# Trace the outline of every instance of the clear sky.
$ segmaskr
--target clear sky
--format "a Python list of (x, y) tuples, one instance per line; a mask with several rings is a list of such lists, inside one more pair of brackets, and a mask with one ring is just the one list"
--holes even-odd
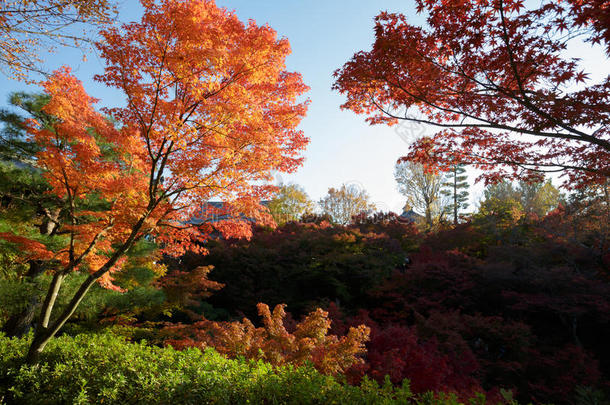
[[(405, 13), (413, 23), (422, 23), (424, 19), (416, 14), (412, 0), (217, 0), (217, 4), (235, 11), (242, 21), (253, 19), (259, 24), (267, 23), (282, 36), (287, 37), (292, 45), (292, 52), (287, 61), (289, 70), (300, 72), (311, 90), (307, 95), (311, 100), (309, 111), (301, 126), (311, 141), (305, 154), (306, 160), (302, 168), (294, 175), (277, 174), (276, 181), (301, 184), (313, 200), (319, 200), (329, 188), (339, 186), (343, 183), (355, 184), (367, 191), (379, 209), (400, 212), (405, 200), (397, 191), (393, 171), (396, 160), (406, 153), (410, 136), (429, 132), (426, 128), (406, 124), (400, 127), (370, 126), (364, 122), (364, 117), (339, 109), (344, 97), (331, 91), (333, 71), (340, 67), (357, 51), (370, 49), (373, 39), (373, 19), (382, 10)], [(87, 62), (82, 61), (79, 53), (64, 50), (47, 57), (47, 68), (54, 69), (64, 64), (72, 66), (74, 72), (83, 82), (89, 94), (101, 100), (100, 105), (123, 104), (123, 98), (119, 92), (107, 89), (92, 80), (93, 75), (102, 71), (102, 62), (93, 54), (89, 54)], [(27, 86), (0, 76), (0, 106), (6, 105), (8, 93), (18, 90), (37, 90), (36, 86)], [(137, 0), (124, 0), (118, 18), (124, 22), (138, 20), (141, 14)], [(477, 200), (481, 186), (471, 189), (471, 199)]]

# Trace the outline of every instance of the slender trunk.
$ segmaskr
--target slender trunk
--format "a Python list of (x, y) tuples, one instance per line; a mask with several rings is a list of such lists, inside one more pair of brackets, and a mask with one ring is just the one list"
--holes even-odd
[(46, 329), (48, 326), (54, 306), (62, 284), (66, 276), (62, 271), (58, 271), (53, 277), (46, 296), (41, 309), (41, 315), (39, 320), (38, 329)]
[(102, 267), (88, 277), (81, 285), (59, 317), (49, 325), (50, 318), (55, 300), (61, 283), (67, 274), (74, 269), (69, 267), (56, 274), (50, 287), (41, 312), (41, 319), (26, 357), (27, 364), (37, 364), (39, 359), (40, 354), (48, 343), (64, 325), (73, 314), (78, 306), (93, 284), (101, 277), (108, 272), (133, 244), (137, 240), (137, 235), (145, 221), (151, 213), (154, 206), (151, 206), (145, 215), (142, 216), (138, 222), (133, 228), (131, 233), (127, 240), (121, 245)]
[(63, 326), (70, 317), (71, 317), (82, 300), (91, 287), (99, 277), (95, 277), (94, 275), (90, 275), (81, 285), (64, 311), (52, 325), (44, 327), (37, 331), (27, 354), (26, 361), (29, 364), (37, 364), (40, 354), (44, 349), (47, 344)]
[(458, 215), (457, 194), (457, 166), (455, 166), (454, 169), (454, 176), (453, 193), (454, 205), (453, 203), (454, 219), (454, 225), (457, 225), (458, 221)]
[(59, 270), (53, 277), (46, 296), (42, 306), (40, 316), (33, 340), (27, 355), (26, 362), (29, 364), (34, 364), (38, 362), (40, 353), (50, 338), (48, 325), (50, 321), (52, 312), (60, 289), (66, 274)]

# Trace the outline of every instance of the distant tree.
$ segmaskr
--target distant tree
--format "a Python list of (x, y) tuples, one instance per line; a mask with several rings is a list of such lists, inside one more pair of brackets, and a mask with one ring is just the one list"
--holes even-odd
[(559, 205), (560, 193), (558, 189), (554, 187), (550, 180), (546, 180), (545, 182), (530, 182), (520, 181), (518, 184), (518, 190), (520, 193), (522, 206), (526, 213), (534, 213), (541, 217)]
[(519, 202), (521, 200), (519, 191), (516, 188), (512, 182), (507, 181), (503, 181), (498, 183), (487, 186), (484, 191), (484, 202), (494, 199), (505, 201), (508, 200), (513, 200)]
[(441, 194), (449, 198), (450, 202), (445, 208), (447, 212), (453, 213), (453, 220), (454, 224), (457, 224), (460, 210), (468, 207), (468, 202), (469, 194), (468, 189), (469, 187), (468, 178), (465, 174), (465, 169), (463, 164), (458, 164), (453, 166), (446, 176), (446, 180), (442, 186)]
[(484, 192), (485, 200), (484, 204), (493, 200), (503, 201), (506, 202), (510, 201), (518, 204), (522, 213), (533, 213), (542, 216), (546, 214), (553, 209), (556, 208), (559, 203), (560, 194), (558, 189), (554, 187), (550, 180), (543, 182), (531, 182), (521, 181), (516, 184), (506, 181), (488, 186)]
[(375, 210), (375, 205), (369, 201), (369, 196), (365, 190), (362, 190), (355, 186), (343, 184), (340, 189), (330, 188), (327, 195), (319, 201), (319, 205), (323, 213), (329, 215), (335, 223), (343, 225), (350, 223), (353, 217), (364, 212), (368, 213)]
[(417, 163), (406, 161), (400, 161), (396, 164), (395, 171), (395, 178), (398, 184), (398, 189), (407, 199), (407, 204), (415, 209), (424, 213), (426, 224), (428, 228), (432, 227), (435, 219), (439, 217), (442, 211), (441, 195), (441, 190), (443, 183), (442, 175), (432, 172), (427, 171), (423, 165)]
[(88, 42), (91, 28), (105, 26), (112, 22), (116, 13), (116, 9), (111, 0), (47, 0), (9, 1), (3, 0), (0, 15), (0, 69), (8, 76), (16, 79), (27, 80), (28, 73), (35, 72), (42, 73), (42, 60), (39, 54), (40, 50), (51, 51), (58, 46), (80, 47)]
[(275, 198), (269, 202), (267, 206), (276, 223), (279, 225), (292, 221), (296, 221), (302, 218), (302, 216), (313, 212), (314, 204), (301, 186), (295, 184), (287, 185), (279, 185), (279, 191)]

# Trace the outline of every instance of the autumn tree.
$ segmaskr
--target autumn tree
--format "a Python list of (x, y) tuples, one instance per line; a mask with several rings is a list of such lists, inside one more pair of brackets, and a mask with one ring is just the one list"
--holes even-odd
[(454, 225), (457, 225), (460, 211), (467, 208), (469, 204), (468, 202), (469, 194), (468, 190), (469, 186), (468, 179), (464, 165), (460, 164), (456, 164), (445, 174), (445, 181), (442, 186), (441, 194), (448, 198), (449, 202), (445, 208), (453, 217)]
[[(28, 358), (28, 362), (36, 362), (40, 352), (71, 316), (93, 284), (97, 282), (108, 288), (115, 288), (111, 274), (120, 270), (126, 254), (137, 241), (150, 234), (164, 247), (164, 254), (179, 255), (187, 249), (202, 250), (195, 242), (204, 240), (214, 229), (227, 236), (248, 236), (251, 231), (245, 216), (270, 224), (271, 218), (259, 202), (274, 190), (264, 182), (271, 180), (271, 171), (292, 172), (302, 163), (300, 155), (308, 140), (296, 127), (305, 114), (307, 103), (297, 100), (307, 89), (298, 73), (286, 72), (284, 61), (290, 49), (287, 39), (278, 39), (275, 31), (268, 26), (258, 26), (253, 20), (244, 25), (234, 13), (218, 7), (211, 1), (143, 0), (144, 14), (141, 21), (106, 30), (101, 33), (104, 40), (96, 45), (106, 63), (105, 72), (95, 77), (99, 82), (124, 92), (126, 106), (104, 109), (110, 120), (93, 108), (95, 99), (87, 95), (81, 83), (64, 67), (42, 83), (49, 100), (42, 110), (55, 118), (50, 129), (29, 121), (30, 140), (41, 146), (35, 160), (54, 193), (65, 202), (67, 219), (61, 230), (66, 237), (66, 244), (58, 249), (51, 249), (33, 239), (7, 232), (1, 238), (20, 246), (30, 256), (53, 263), (51, 284), (44, 300)], [(188, 220), (211, 198), (224, 200), (230, 220), (200, 222), (195, 230)], [(64, 279), (77, 270), (90, 274), (76, 290), (66, 306), (56, 315), (53, 310)]]
[(301, 186), (294, 184), (285, 185), (283, 184), (279, 186), (279, 190), (277, 194), (267, 205), (268, 208), (276, 223), (280, 225), (290, 221), (298, 221), (302, 216), (313, 212), (314, 205), (305, 191)]
[(375, 209), (374, 204), (370, 202), (368, 193), (355, 185), (349, 185), (343, 184), (340, 189), (329, 188), (327, 195), (321, 199), (318, 203), (323, 213), (329, 215), (335, 223), (343, 225), (349, 224), (354, 216), (363, 213), (369, 213)]
[(116, 15), (116, 8), (112, 1), (106, 0), (2, 0), (2, 9), (0, 13), (0, 32), (2, 36), (0, 40), (0, 70), (10, 77), (22, 80), (28, 80), (28, 74), (33, 72), (45, 73), (42, 65), (43, 61), (39, 53), (52, 51), (59, 46), (81, 47), (91, 42), (91, 37), (98, 29), (111, 23)]
[(435, 221), (441, 213), (443, 209), (441, 200), (442, 198), (441, 190), (443, 185), (443, 175), (427, 170), (422, 164), (406, 161), (401, 161), (396, 164), (394, 176), (398, 185), (398, 189), (407, 199), (407, 204), (417, 210), (424, 213), (427, 228), (432, 227)]
[(532, 182), (520, 181), (518, 184), (518, 189), (520, 193), (523, 207), (526, 213), (533, 213), (539, 216), (543, 216), (558, 206), (560, 198), (560, 192), (552, 183), (549, 178), (545, 181)]
[(439, 131), (431, 138), (423, 138), (413, 144), (407, 158), (444, 169), (458, 162), (465, 162), (485, 171), (483, 177), (494, 182), (502, 178), (538, 178), (541, 172), (563, 172), (568, 186), (577, 187), (592, 183), (603, 184), (610, 174), (610, 75), (597, 81), (591, 80), (578, 61), (563, 54), (569, 45), (588, 43), (606, 46), (606, 56), (610, 54), (610, 9), (606, 0), (580, 1), (544, 0), (536, 8), (526, 9), (523, 0), (448, 1), (436, 0), (416, 0), (417, 12), (426, 13), (426, 26), (414, 26), (404, 14), (383, 12), (375, 18), (375, 41), (371, 50), (356, 53), (336, 74), (334, 88), (348, 97), (342, 107), (367, 116), (370, 123), (393, 125), (403, 120), (427, 124)]
[(505, 202), (511, 204), (518, 204), (519, 210), (525, 213), (531, 213), (542, 216), (558, 206), (560, 194), (559, 190), (555, 188), (549, 179), (544, 182), (531, 182), (521, 181), (516, 184), (508, 181), (505, 181), (488, 186), (484, 191), (484, 200), (482, 206), (493, 200), (500, 202)]

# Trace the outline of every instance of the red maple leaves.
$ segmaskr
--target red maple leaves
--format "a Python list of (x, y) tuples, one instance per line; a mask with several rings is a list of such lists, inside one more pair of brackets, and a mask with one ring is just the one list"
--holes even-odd
[(334, 88), (348, 97), (343, 107), (367, 116), (371, 124), (396, 124), (400, 119), (428, 124), (439, 131), (431, 138), (414, 143), (406, 158), (444, 169), (457, 162), (466, 162), (486, 171), (483, 177), (492, 180), (502, 177), (524, 178), (536, 176), (542, 172), (565, 171), (567, 186), (578, 187), (592, 183), (603, 183), (610, 174), (609, 78), (592, 84), (576, 60), (565, 58), (562, 53), (574, 38), (607, 43), (608, 4), (600, 0), (596, 6), (574, 1), (568, 3), (545, 1), (539, 8), (524, 10), (522, 0), (488, 1), (461, 1), (419, 0), (418, 11), (427, 13), (427, 28), (412, 26), (403, 14), (381, 13), (376, 19), (375, 42), (371, 51), (358, 53), (337, 72)]

